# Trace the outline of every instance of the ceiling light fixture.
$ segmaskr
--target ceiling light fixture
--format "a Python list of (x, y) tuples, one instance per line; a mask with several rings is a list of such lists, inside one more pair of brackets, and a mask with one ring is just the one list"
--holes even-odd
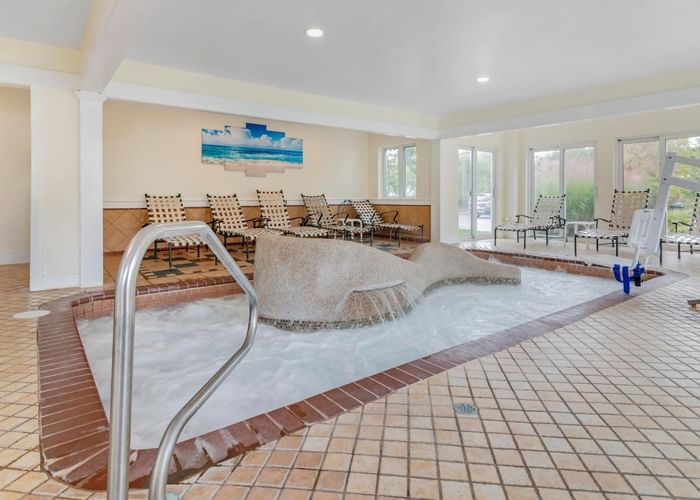
[(309, 37), (314, 38), (318, 38), (322, 37), (324, 33), (322, 29), (318, 28), (310, 28), (306, 30), (306, 35)]
[(486, 76), (480, 76), (475, 80), (479, 83), (487, 83), (490, 81), (490, 77)]

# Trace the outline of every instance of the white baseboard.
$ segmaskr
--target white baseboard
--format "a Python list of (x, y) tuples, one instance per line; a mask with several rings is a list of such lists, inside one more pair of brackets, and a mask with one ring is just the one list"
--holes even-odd
[(30, 281), (30, 291), (50, 290), (55, 289), (79, 287), (80, 279), (79, 275), (64, 275), (62, 276), (58, 276), (44, 277), (40, 278), (34, 282)]
[(25, 263), (29, 262), (29, 250), (11, 250), (9, 251), (0, 251), (0, 265), (5, 265)]

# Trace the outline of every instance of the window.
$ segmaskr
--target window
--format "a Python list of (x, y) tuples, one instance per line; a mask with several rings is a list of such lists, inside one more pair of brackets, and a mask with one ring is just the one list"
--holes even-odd
[[(619, 140), (619, 163), (618, 167), (621, 174), (621, 187), (626, 190), (633, 190), (650, 189), (649, 207), (655, 206), (660, 184), (660, 178), (663, 167), (662, 156), (664, 152), (673, 153), (692, 158), (700, 158), (700, 136), (694, 135), (685, 136), (658, 136), (626, 140)], [(669, 226), (672, 222), (679, 221), (689, 223), (692, 217), (695, 193), (676, 186), (672, 186), (670, 192), (668, 203), (668, 218)], [(675, 170), (675, 176), (692, 180), (700, 181), (700, 173), (697, 168), (678, 164)]]
[(384, 198), (415, 198), (417, 191), (417, 152), (415, 144), (397, 147), (390, 147), (383, 149), (382, 158), (382, 194)]
[(591, 221), (594, 216), (595, 192), (595, 147), (590, 145), (559, 147), (536, 150), (531, 150), (531, 209), (535, 205), (540, 195), (557, 195), (566, 194), (565, 217), (572, 221)]
[(624, 190), (639, 190), (650, 189), (649, 206), (654, 206), (659, 187), (660, 173), (660, 141), (658, 137), (644, 139), (620, 141), (620, 147), (623, 181), (622, 185)]

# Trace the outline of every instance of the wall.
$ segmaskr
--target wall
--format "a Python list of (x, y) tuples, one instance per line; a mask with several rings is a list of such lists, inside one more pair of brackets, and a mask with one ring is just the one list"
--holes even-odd
[(29, 91), (25, 89), (0, 87), (0, 180), (0, 235), (0, 265), (29, 262), (30, 234), (30, 112)]
[[(133, 206), (134, 202), (143, 203), (143, 193), (161, 194), (182, 193), (184, 200), (205, 200), (207, 193), (218, 194), (237, 193), (241, 200), (256, 201), (256, 189), (266, 190), (283, 189), (288, 199), (299, 199), (301, 193), (314, 194), (325, 193), (329, 199), (341, 199), (367, 196), (367, 165), (368, 133), (350, 130), (255, 119), (160, 106), (108, 100), (104, 107), (104, 198), (106, 207)], [(246, 121), (266, 123), (271, 130), (283, 130), (290, 136), (304, 139), (304, 166), (300, 169), (291, 169), (282, 174), (269, 174), (265, 177), (246, 177), (244, 173), (227, 171), (221, 166), (201, 163), (201, 128), (221, 128), (225, 125), (243, 126)]]
[(596, 190), (595, 211), (597, 217), (609, 217), (613, 191), (616, 186), (616, 163), (618, 139), (658, 135), (700, 135), (700, 105), (685, 108), (624, 115), (610, 118), (596, 119), (551, 126), (523, 129), (484, 136), (464, 137), (454, 141), (459, 144), (497, 148), (497, 190), (501, 192), (497, 199), (498, 221), (502, 222), (504, 217), (512, 217), (516, 213), (527, 213), (527, 167), (530, 147), (534, 149), (592, 143), (596, 145)]
[(373, 134), (369, 134), (368, 157), (367, 161), (369, 166), (368, 177), (368, 187), (369, 197), (374, 198), (380, 198), (380, 184), (381, 166), (382, 162), (381, 153), (384, 148), (392, 146), (398, 146), (415, 144), (417, 157), (417, 200), (430, 200), (431, 196), (431, 175), (430, 171), (431, 153), (431, 146), (430, 141), (401, 137)]
[(72, 91), (32, 86), (31, 91), (31, 243), (30, 288), (34, 290), (77, 286), (79, 282), (80, 236), (80, 212), (79, 117), (78, 99)]

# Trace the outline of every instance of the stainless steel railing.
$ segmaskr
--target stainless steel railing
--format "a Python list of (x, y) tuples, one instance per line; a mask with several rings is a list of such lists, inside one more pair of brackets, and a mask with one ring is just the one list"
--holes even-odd
[(178, 437), (186, 424), (243, 358), (252, 346), (257, 326), (257, 297), (252, 286), (213, 231), (203, 222), (193, 221), (165, 224), (155, 224), (146, 226), (132, 239), (121, 260), (115, 287), (111, 391), (110, 412), (110, 440), (107, 495), (110, 500), (123, 500), (127, 498), (129, 481), (129, 458), (130, 450), (134, 328), (135, 320), (135, 289), (140, 264), (147, 249), (155, 240), (170, 237), (189, 235), (198, 235), (202, 238), (247, 295), (249, 303), (249, 316), (245, 339), (237, 351), (177, 413), (168, 426), (162, 438), (152, 472), (149, 487), (149, 500), (165, 500), (169, 465)]

